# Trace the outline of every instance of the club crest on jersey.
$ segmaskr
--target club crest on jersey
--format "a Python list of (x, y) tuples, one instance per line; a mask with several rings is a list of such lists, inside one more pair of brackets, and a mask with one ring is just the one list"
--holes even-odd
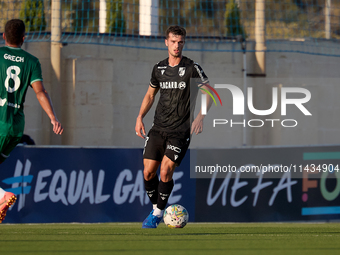
[(185, 73), (185, 67), (179, 67), (179, 71), (178, 72), (180, 77), (183, 77)]

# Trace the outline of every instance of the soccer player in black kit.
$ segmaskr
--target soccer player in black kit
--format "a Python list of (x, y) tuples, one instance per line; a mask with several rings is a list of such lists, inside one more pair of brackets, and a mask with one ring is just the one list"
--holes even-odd
[[(135, 131), (138, 136), (145, 139), (145, 145), (143, 154), (144, 172), (144, 183), (146, 191), (153, 205), (153, 209), (143, 222), (142, 228), (156, 228), (160, 222), (169, 197), (173, 188), (174, 184), (172, 177), (176, 166), (179, 166), (187, 151), (192, 133), (198, 134), (202, 132), (204, 115), (200, 112), (194, 120), (192, 116), (193, 110), (190, 105), (195, 106), (193, 102), (190, 104), (190, 96), (196, 99), (197, 94), (200, 87), (209, 90), (206, 86), (208, 79), (199, 65), (181, 54), (184, 46), (186, 33), (185, 29), (179, 26), (172, 26), (167, 29), (165, 43), (168, 48), (169, 57), (161, 61), (155, 65), (152, 72), (150, 84), (147, 92), (143, 100), (136, 122)], [(155, 96), (160, 90), (160, 98), (155, 113), (153, 125), (147, 136), (145, 137), (145, 128), (143, 122), (143, 118), (150, 109), (153, 104)], [(160, 181), (156, 173), (160, 164)], [(208, 97), (207, 104), (207, 108), (209, 109), (211, 102)], [(195, 80), (200, 82), (192, 82)]]

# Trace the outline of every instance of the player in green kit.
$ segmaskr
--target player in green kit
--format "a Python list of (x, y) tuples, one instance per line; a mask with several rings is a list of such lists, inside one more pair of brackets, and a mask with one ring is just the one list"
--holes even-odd
[[(22, 20), (16, 19), (12, 19), (5, 24), (5, 32), (3, 36), (6, 46), (0, 48), (0, 164), (8, 157), (10, 153), (20, 141), (23, 134), (25, 124), (24, 109), (25, 98), (28, 87), (31, 86), (36, 94), (38, 100), (43, 109), (47, 114), (50, 119), (53, 126), (53, 130), (55, 134), (62, 134), (63, 128), (61, 124), (56, 117), (51, 101), (42, 83), (42, 75), (40, 62), (36, 57), (21, 49), (25, 35), (25, 26)], [(8, 209), (16, 200), (15, 194), (4, 191), (0, 186), (0, 224), (4, 219)]]

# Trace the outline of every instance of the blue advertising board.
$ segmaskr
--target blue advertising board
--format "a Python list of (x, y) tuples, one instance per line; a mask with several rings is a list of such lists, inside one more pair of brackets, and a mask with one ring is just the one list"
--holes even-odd
[(195, 206), (196, 210), (195, 221), (232, 222), (262, 222), (285, 221), (317, 221), (340, 220), (340, 146), (306, 146), (304, 147), (268, 147), (221, 149), (204, 149), (191, 151), (191, 163), (190, 167), (191, 175), (196, 178), (196, 201)]
[[(278, 221), (320, 221), (340, 219), (340, 146), (310, 146), (308, 147), (288, 147), (216, 149), (203, 151), (204, 157), (198, 152), (190, 151), (176, 170), (173, 177), (175, 184), (172, 194), (169, 199), (169, 204), (177, 203), (185, 206), (189, 213), (189, 222), (255, 222)], [(96, 148), (52, 147), (18, 146), (0, 167), (0, 187), (17, 194), (18, 200), (7, 214), (4, 223), (42, 223), (65, 222), (142, 222), (152, 208), (144, 190), (142, 149)], [(273, 178), (268, 172), (263, 173), (228, 172), (219, 176), (215, 173), (204, 172), (202, 179), (197, 173), (189, 173), (193, 170), (204, 170), (203, 163), (217, 166), (217, 160), (222, 157), (216, 157), (220, 152), (225, 163), (240, 169), (245, 168), (266, 169), (270, 166), (280, 169)], [(211, 161), (201, 161), (206, 157)], [(285, 171), (285, 166), (289, 167), (289, 171)], [(219, 160), (220, 170), (222, 165)]]
[[(142, 222), (151, 210), (152, 206), (144, 191), (142, 153), (142, 149), (79, 148), (56, 148), (28, 147), (18, 146), (11, 155), (0, 167), (0, 186), (4, 189), (17, 194), (18, 199), (14, 206), (8, 212), (4, 223), (39, 223), (62, 222)], [(174, 175), (175, 185), (169, 203), (178, 203), (184, 205), (189, 211), (194, 212), (195, 191), (195, 181), (190, 178), (188, 164), (188, 159), (184, 159), (183, 163), (176, 171)], [(194, 221), (194, 213), (190, 217)]]

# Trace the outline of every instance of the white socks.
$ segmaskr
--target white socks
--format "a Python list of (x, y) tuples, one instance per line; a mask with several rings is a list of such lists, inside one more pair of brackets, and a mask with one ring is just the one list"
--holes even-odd
[(160, 210), (159, 208), (155, 208), (153, 214), (155, 216), (160, 217), (158, 218), (162, 217), (163, 213), (164, 210)]
[(4, 196), (6, 192), (1, 188), (0, 189), (0, 199), (4, 197), (2, 196)]

